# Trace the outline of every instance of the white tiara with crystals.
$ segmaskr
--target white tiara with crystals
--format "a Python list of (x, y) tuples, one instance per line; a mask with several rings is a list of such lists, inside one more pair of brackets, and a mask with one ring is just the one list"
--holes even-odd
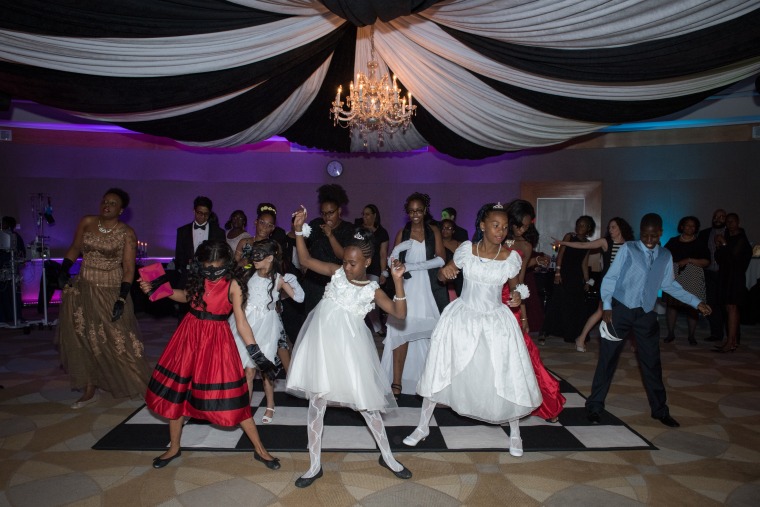
[(493, 205), (493, 209), (504, 209), (504, 206), (503, 206), (500, 202), (500, 201)]
[(358, 240), (364, 241), (365, 239), (359, 231), (357, 231), (353, 237)]

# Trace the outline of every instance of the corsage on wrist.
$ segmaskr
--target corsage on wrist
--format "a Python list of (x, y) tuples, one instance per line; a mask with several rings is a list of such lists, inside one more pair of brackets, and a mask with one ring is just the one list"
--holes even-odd
[(590, 278), (590, 279), (586, 281), (586, 285), (593, 287), (595, 284), (595, 280), (592, 278)]
[(515, 287), (515, 291), (519, 293), (521, 297), (522, 301), (523, 300), (527, 299), (530, 295), (529, 289), (528, 289), (527, 285), (523, 284), (519, 284)]
[(309, 224), (305, 223), (302, 226), (302, 230), (300, 231), (296, 231), (295, 234), (297, 236), (303, 236), (304, 238), (308, 238), (311, 234), (312, 229)]

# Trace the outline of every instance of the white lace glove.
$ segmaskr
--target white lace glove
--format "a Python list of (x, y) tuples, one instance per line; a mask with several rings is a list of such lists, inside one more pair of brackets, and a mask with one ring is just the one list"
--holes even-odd
[(303, 289), (300, 285), (297, 278), (294, 274), (290, 273), (283, 274), (283, 280), (290, 285), (294, 292), (292, 299), (296, 302), (301, 304), (304, 300), (305, 294)]
[(445, 261), (440, 257), (437, 256), (433, 258), (422, 262), (412, 263), (405, 263), (406, 272), (425, 270), (443, 267), (445, 265)]

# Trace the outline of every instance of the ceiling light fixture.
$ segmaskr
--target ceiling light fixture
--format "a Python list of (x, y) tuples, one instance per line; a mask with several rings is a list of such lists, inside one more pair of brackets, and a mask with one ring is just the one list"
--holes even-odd
[(391, 80), (387, 74), (378, 80), (377, 75), (378, 63), (375, 58), (374, 37), (374, 25), (370, 31), (371, 59), (367, 64), (368, 74), (357, 73), (355, 84), (352, 80), (349, 86), (349, 94), (345, 96), (347, 109), (343, 109), (344, 104), (341, 100), (342, 86), (338, 88), (330, 113), (334, 121), (334, 126), (349, 127), (352, 137), (356, 131), (361, 137), (364, 146), (369, 152), (369, 134), (377, 133), (378, 145), (383, 147), (385, 133), (392, 135), (399, 130), (405, 131), (411, 123), (416, 107), (412, 102), (412, 93), (408, 92), (408, 104), (406, 97), (401, 98), (395, 74)]

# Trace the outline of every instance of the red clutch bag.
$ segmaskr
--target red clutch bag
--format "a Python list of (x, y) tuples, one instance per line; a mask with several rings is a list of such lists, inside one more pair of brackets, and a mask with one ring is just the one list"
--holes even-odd
[[(162, 277), (165, 279), (166, 275), (164, 270), (162, 264), (158, 263), (139, 268), (138, 271), (142, 280), (147, 281), (152, 281)], [(148, 294), (150, 301), (155, 301), (169, 296), (173, 294), (173, 289), (168, 281), (154, 289)]]

